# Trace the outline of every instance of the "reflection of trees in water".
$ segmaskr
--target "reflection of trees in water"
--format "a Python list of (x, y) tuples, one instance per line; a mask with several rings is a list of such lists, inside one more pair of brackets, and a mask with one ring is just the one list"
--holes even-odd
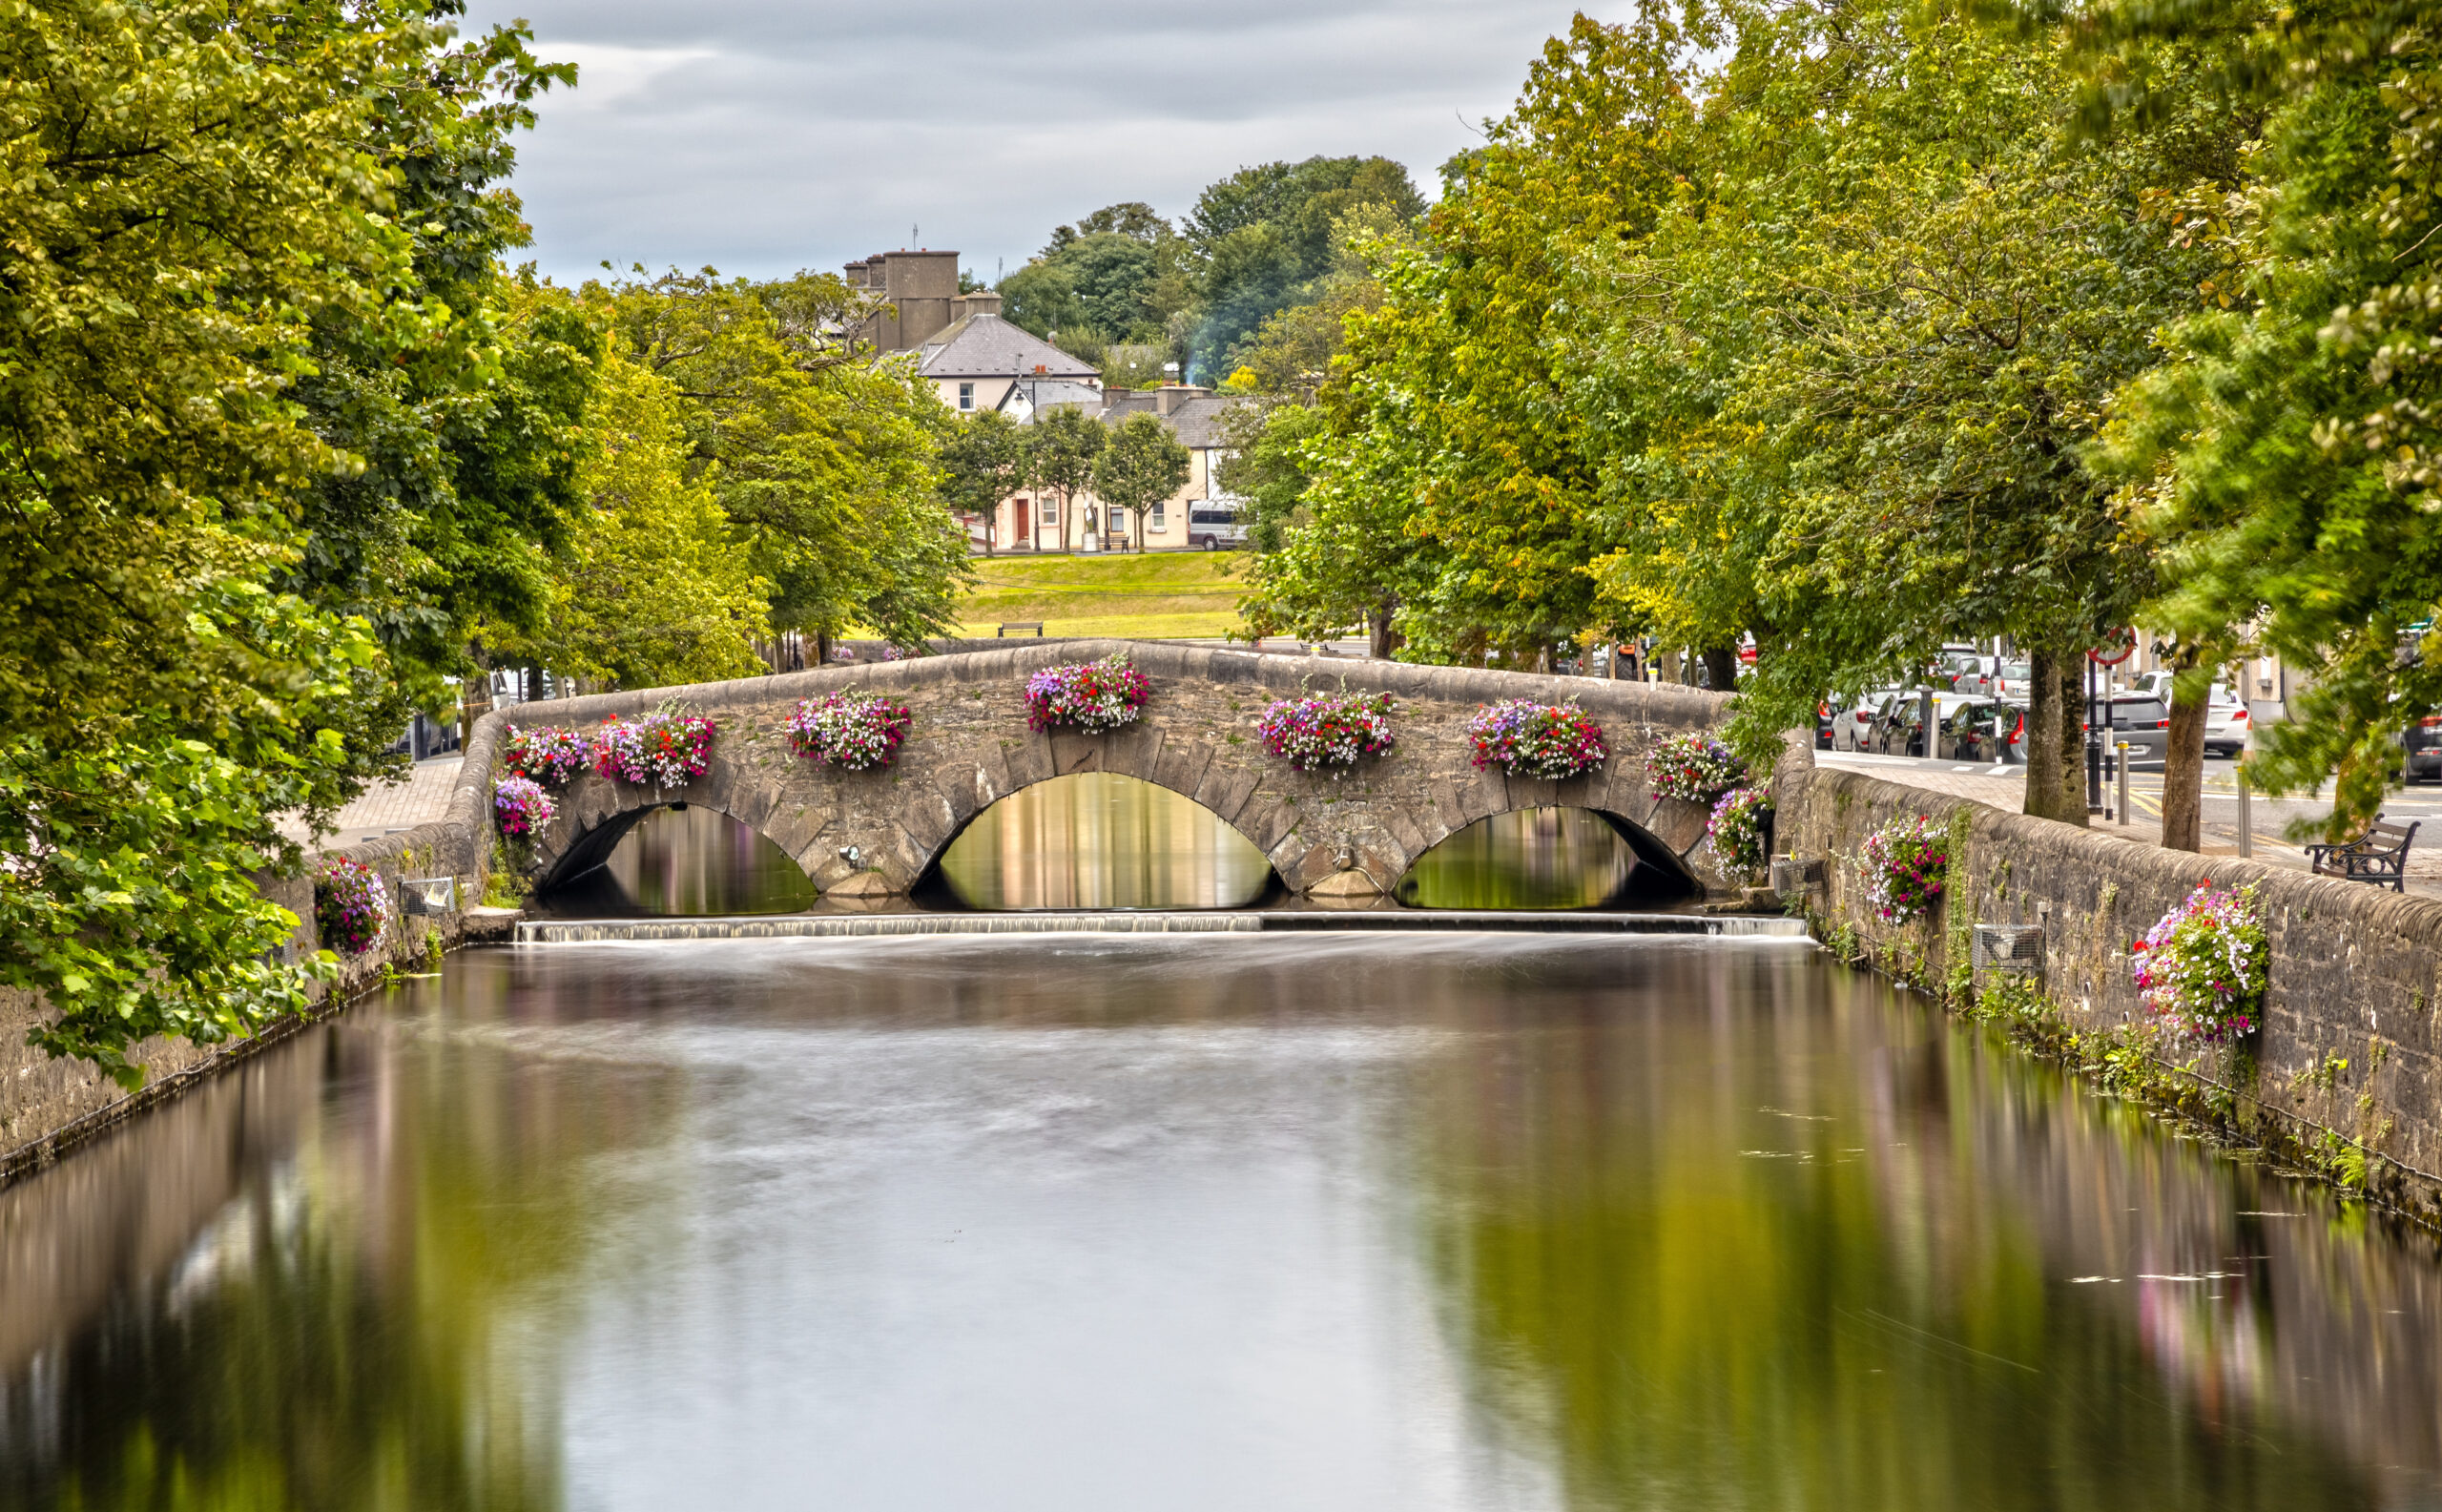
[(1545, 807), (1506, 812), (1479, 819), (1441, 841), (1418, 860), (1397, 887), (1397, 901), (1415, 907), (1550, 909), (1598, 906), (1616, 898), (1626, 885), (1636, 859), (1627, 845), (1602, 817), (1581, 808)]
[(551, 912), (573, 917), (750, 915), (804, 911), (816, 902), (818, 889), (781, 846), (746, 823), (700, 804), (650, 811), (621, 837), (603, 865), (554, 889), (545, 902)]
[[(2204, 1169), (2130, 1170), (2130, 1146), (2178, 1161), (2160, 1133), (2121, 1130), (2053, 1078), (1796, 956), (1658, 953), (1634, 962), (1627, 981), (1484, 1056), (1449, 1057), (1418, 1127), (1427, 1246), (1475, 1397), (1522, 1449), (1550, 1456), (1574, 1507), (2287, 1508), (2373, 1505), (2366, 1471), (2271, 1411), (2178, 1389), (2132, 1314), (2134, 1277), (2109, 1296), (2064, 1282), (2104, 1265), (2052, 1227), (2061, 1212), (2150, 1203), (2126, 1228), (2187, 1233), (2189, 1208), (2229, 1189)], [(2296, 1307), (2281, 1319), (2299, 1334), (2342, 1333), (2381, 1353), (2345, 1315)], [(1995, 1101), (1996, 1080), (2056, 1089), (2049, 1108)], [(2244, 1360), (2263, 1346), (2224, 1330), (2216, 1358)], [(2268, 1328), (2260, 1298), (2226, 1321)], [(2204, 1247), (2231, 1244), (2226, 1219)]]
[(963, 903), (979, 909), (1201, 908), (1242, 906), (1261, 897), (1272, 876), (1269, 862), (1242, 834), (1201, 804), (1154, 784), (1118, 774), (1082, 773), (1032, 784), (1001, 799), (976, 818), (942, 857), (941, 870)]
[[(521, 1336), (585, 1251), (597, 1198), (585, 1175), (593, 1158), (659, 1135), (675, 1112), (668, 1078), (617, 1076), (523, 1060), (479, 1035), (399, 1035), (396, 1025), (362, 1011), (272, 1053), (308, 1068), (291, 1138), (249, 1151), (233, 1173), (234, 1192), (174, 1262), (120, 1283), (115, 1304), (11, 1374), (0, 1410), (0, 1506), (496, 1509), (554, 1508), (562, 1502), (555, 1395)], [(454, 961), (447, 1020), (499, 1019), (505, 970), (461, 976)], [(236, 1139), (235, 1117), (218, 1128), (177, 1128), (185, 1139)], [(39, 1297), (0, 1299), (11, 1311)]]

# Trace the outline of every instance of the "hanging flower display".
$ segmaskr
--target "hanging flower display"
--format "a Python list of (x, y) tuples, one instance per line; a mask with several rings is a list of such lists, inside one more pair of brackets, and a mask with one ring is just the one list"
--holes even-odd
[(1672, 798), (1710, 806), (1748, 780), (1746, 766), (1726, 744), (1705, 733), (1688, 733), (1666, 738), (1655, 746), (1646, 761), (1647, 781), (1654, 798)]
[(1327, 767), (1352, 767), (1363, 756), (1384, 754), (1395, 746), (1390, 721), (1397, 705), (1389, 694), (1324, 694), (1273, 702), (1258, 720), (1258, 734), (1266, 753), (1287, 760), (1296, 770), (1311, 772)]
[(909, 731), (912, 716), (908, 709), (875, 694), (842, 691), (818, 700), (801, 699), (787, 724), (797, 754), (856, 772), (890, 764)]
[(2269, 943), (2255, 885), (2216, 891), (2207, 879), (2132, 946), (2133, 978), (2149, 1011), (2182, 1037), (2211, 1043), (2239, 1039), (2258, 1027), (2268, 974)]
[(605, 777), (639, 786), (678, 787), (704, 774), (709, 765), (709, 750), (715, 729), (713, 719), (657, 710), (633, 720), (606, 720), (592, 738), (594, 767)]
[(512, 725), (503, 748), (502, 762), (513, 776), (551, 786), (563, 785), (593, 761), (593, 751), (588, 739), (573, 728), (553, 726), (524, 728)]
[(386, 889), (379, 874), (363, 864), (344, 858), (334, 858), (318, 870), (315, 880), (315, 916), (320, 940), (350, 956), (362, 955), (378, 942), (385, 929), (389, 904)]
[(524, 777), (511, 777), (496, 785), (494, 804), (496, 823), (503, 835), (513, 839), (529, 837), (538, 833), (551, 822), (557, 813), (552, 799), (537, 782)]
[(1149, 681), (1120, 655), (1089, 663), (1065, 663), (1044, 669), (1030, 676), (1025, 689), (1029, 728), (1037, 732), (1063, 725), (1089, 734), (1107, 733), (1135, 722), (1149, 696)]
[(1888, 922), (1905, 922), (1926, 915), (1944, 888), (1949, 857), (1947, 836), (1926, 816), (1908, 816), (1894, 819), (1865, 840), (1857, 861), (1868, 891), (1868, 900), (1878, 917)]
[(1713, 806), (1707, 831), (1724, 867), (1749, 877), (1761, 870), (1768, 860), (1768, 827), (1774, 807), (1770, 796), (1761, 789), (1740, 787), (1724, 794)]
[(1552, 779), (1572, 777), (1600, 767), (1609, 755), (1602, 728), (1574, 704), (1545, 705), (1513, 698), (1480, 708), (1468, 725), (1476, 768), (1496, 767), (1509, 775)]

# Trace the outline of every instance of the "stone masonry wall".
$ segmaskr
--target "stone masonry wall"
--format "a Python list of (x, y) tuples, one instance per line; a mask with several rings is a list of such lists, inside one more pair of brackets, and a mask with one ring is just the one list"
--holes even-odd
[[(1900, 976), (1932, 984), (1948, 982), (1971, 946), (1974, 923), (2044, 923), (2041, 988), (2080, 1030), (2140, 1024), (2145, 1015), (2131, 978), (2129, 947), (2200, 882), (2260, 886), (2272, 948), (2268, 993), (2251, 1077), (2242, 1058), (2224, 1052), (2193, 1058), (2195, 1069), (2237, 1087), (2239, 1120), (2272, 1119), (2309, 1146), (2328, 1129), (2358, 1141), (2397, 1164), (2405, 1199), (2432, 1211), (2442, 1191), (2442, 901), (2235, 859), (2166, 850), (1843, 771), (1815, 768), (1811, 744), (1795, 744), (1781, 768), (1776, 849), (1796, 858), (1827, 860), (1828, 886), (1808, 899), (1831, 930), (1850, 930), (1874, 962)], [(1949, 825), (1963, 843), (1954, 858), (1951, 888), (1931, 919), (1894, 927), (1873, 918), (1852, 860), (1867, 835), (1900, 815), (1923, 815)]]

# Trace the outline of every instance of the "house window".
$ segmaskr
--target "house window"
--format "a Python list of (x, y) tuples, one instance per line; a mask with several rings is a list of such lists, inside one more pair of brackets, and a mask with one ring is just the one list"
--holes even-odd
[(1148, 528), (1151, 532), (1164, 532), (1167, 528), (1166, 503), (1158, 502), (1151, 507)]
[(961, 383), (958, 386), (958, 407), (962, 411), (972, 411), (975, 407), (975, 384), (971, 383)]
[(1043, 525), (1056, 527), (1058, 523), (1056, 503), (1049, 499), (1040, 500), (1041, 507), (1041, 521)]

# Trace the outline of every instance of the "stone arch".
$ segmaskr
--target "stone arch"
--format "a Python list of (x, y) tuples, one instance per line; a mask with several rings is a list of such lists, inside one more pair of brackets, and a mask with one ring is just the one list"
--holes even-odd
[(1268, 887), (1280, 883), (1280, 874), (1272, 855), (1254, 835), (1183, 786), (1090, 762), (1070, 769), (1031, 775), (963, 816), (927, 855), (910, 890), (938, 898), (947, 891), (942, 865), (954, 845), (991, 811), (1026, 792), (1057, 779), (1096, 774), (1120, 777), (1180, 798), (1217, 822), (1221, 828), (1246, 842), (1266, 866)]
[[(680, 790), (672, 790), (659, 801), (625, 806), (611, 813), (546, 856), (539, 855), (531, 879), (538, 892), (548, 892), (569, 885), (607, 864), (618, 846), (640, 822), (652, 814), (670, 810), (701, 809), (724, 815), (769, 839), (774, 839), (751, 820), (716, 801)], [(802, 868), (803, 863), (792, 855), (791, 860)]]
[[(1503, 815), (1557, 808), (1589, 815), (1600, 821), (1621, 839), (1638, 868), (1648, 869), (1656, 875), (1649, 885), (1673, 898), (1702, 897), (1707, 884), (1686, 854), (1643, 822), (1613, 810), (1562, 801), (1543, 803), (1521, 803), (1497, 809), (1448, 828), (1412, 856), (1401, 873), (1401, 881), (1439, 847), (1479, 825)], [(1397, 892), (1396, 882), (1387, 892)], [(1696, 838), (1702, 839), (1701, 825)]]

